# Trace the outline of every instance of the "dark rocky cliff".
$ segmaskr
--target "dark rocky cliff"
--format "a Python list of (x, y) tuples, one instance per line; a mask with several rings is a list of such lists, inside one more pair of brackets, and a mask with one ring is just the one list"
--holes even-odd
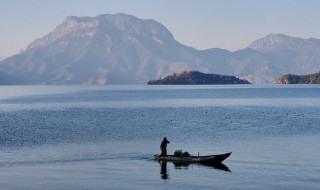
[(277, 84), (320, 84), (320, 72), (318, 72), (318, 73), (306, 75), (296, 75), (290, 74), (281, 76), (277, 82)]
[(155, 80), (151, 80), (147, 83), (150, 85), (164, 84), (171, 85), (200, 85), (221, 84), (250, 84), (247, 80), (243, 80), (235, 77), (233, 76), (222, 75), (214, 74), (207, 74), (196, 71), (185, 71), (183, 72), (178, 74), (174, 73), (173, 75), (170, 75), (162, 79)]

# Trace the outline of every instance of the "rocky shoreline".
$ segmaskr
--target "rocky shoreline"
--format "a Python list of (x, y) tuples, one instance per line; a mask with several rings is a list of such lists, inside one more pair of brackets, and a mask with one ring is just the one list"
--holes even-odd
[(320, 84), (320, 72), (317, 73), (305, 75), (299, 75), (289, 74), (281, 76), (277, 82), (277, 84)]

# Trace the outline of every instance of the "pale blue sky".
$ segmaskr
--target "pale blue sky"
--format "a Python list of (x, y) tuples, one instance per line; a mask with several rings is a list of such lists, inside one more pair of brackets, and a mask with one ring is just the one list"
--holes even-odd
[(153, 19), (163, 24), (172, 32), (174, 36), (180, 43), (199, 49), (205, 49), (218, 47), (233, 51), (244, 48), (249, 45), (252, 41), (263, 37), (270, 33), (283, 33), (292, 36), (306, 38), (320, 38), (320, 0), (0, 0), (0, 58), (10, 56), (17, 53), (34, 40), (45, 35), (51, 31), (68, 16), (94, 16), (102, 14), (123, 13), (130, 14), (142, 19)]

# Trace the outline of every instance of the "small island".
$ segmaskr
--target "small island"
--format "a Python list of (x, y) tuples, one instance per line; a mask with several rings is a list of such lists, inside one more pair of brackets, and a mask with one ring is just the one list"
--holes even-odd
[(284, 75), (279, 78), (277, 82), (277, 84), (320, 84), (320, 72), (317, 73), (305, 75), (296, 75), (290, 74)]
[(210, 74), (202, 73), (198, 71), (184, 71), (178, 74), (174, 73), (173, 75), (166, 76), (165, 78), (156, 80), (152, 80), (148, 81), (147, 85), (214, 85), (233, 84), (252, 84), (247, 81), (248, 80), (244, 80), (234, 77), (236, 76), (231, 76), (215, 74)]

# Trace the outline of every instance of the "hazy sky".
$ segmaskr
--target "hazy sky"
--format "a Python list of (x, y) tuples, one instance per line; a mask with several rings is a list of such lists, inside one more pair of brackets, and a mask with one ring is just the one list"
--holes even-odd
[(17, 53), (34, 40), (43, 36), (50, 32), (68, 16), (96, 16), (102, 14), (124, 13), (133, 15), (139, 18), (148, 19), (153, 19), (165, 25), (173, 34), (176, 40), (183, 44), (199, 49), (205, 49), (218, 47), (233, 51), (244, 48), (249, 45), (252, 41), (263, 37), (270, 33), (283, 33), (292, 36), (306, 38), (320, 38), (320, 0), (0, 0), (0, 58), (10, 56)]

